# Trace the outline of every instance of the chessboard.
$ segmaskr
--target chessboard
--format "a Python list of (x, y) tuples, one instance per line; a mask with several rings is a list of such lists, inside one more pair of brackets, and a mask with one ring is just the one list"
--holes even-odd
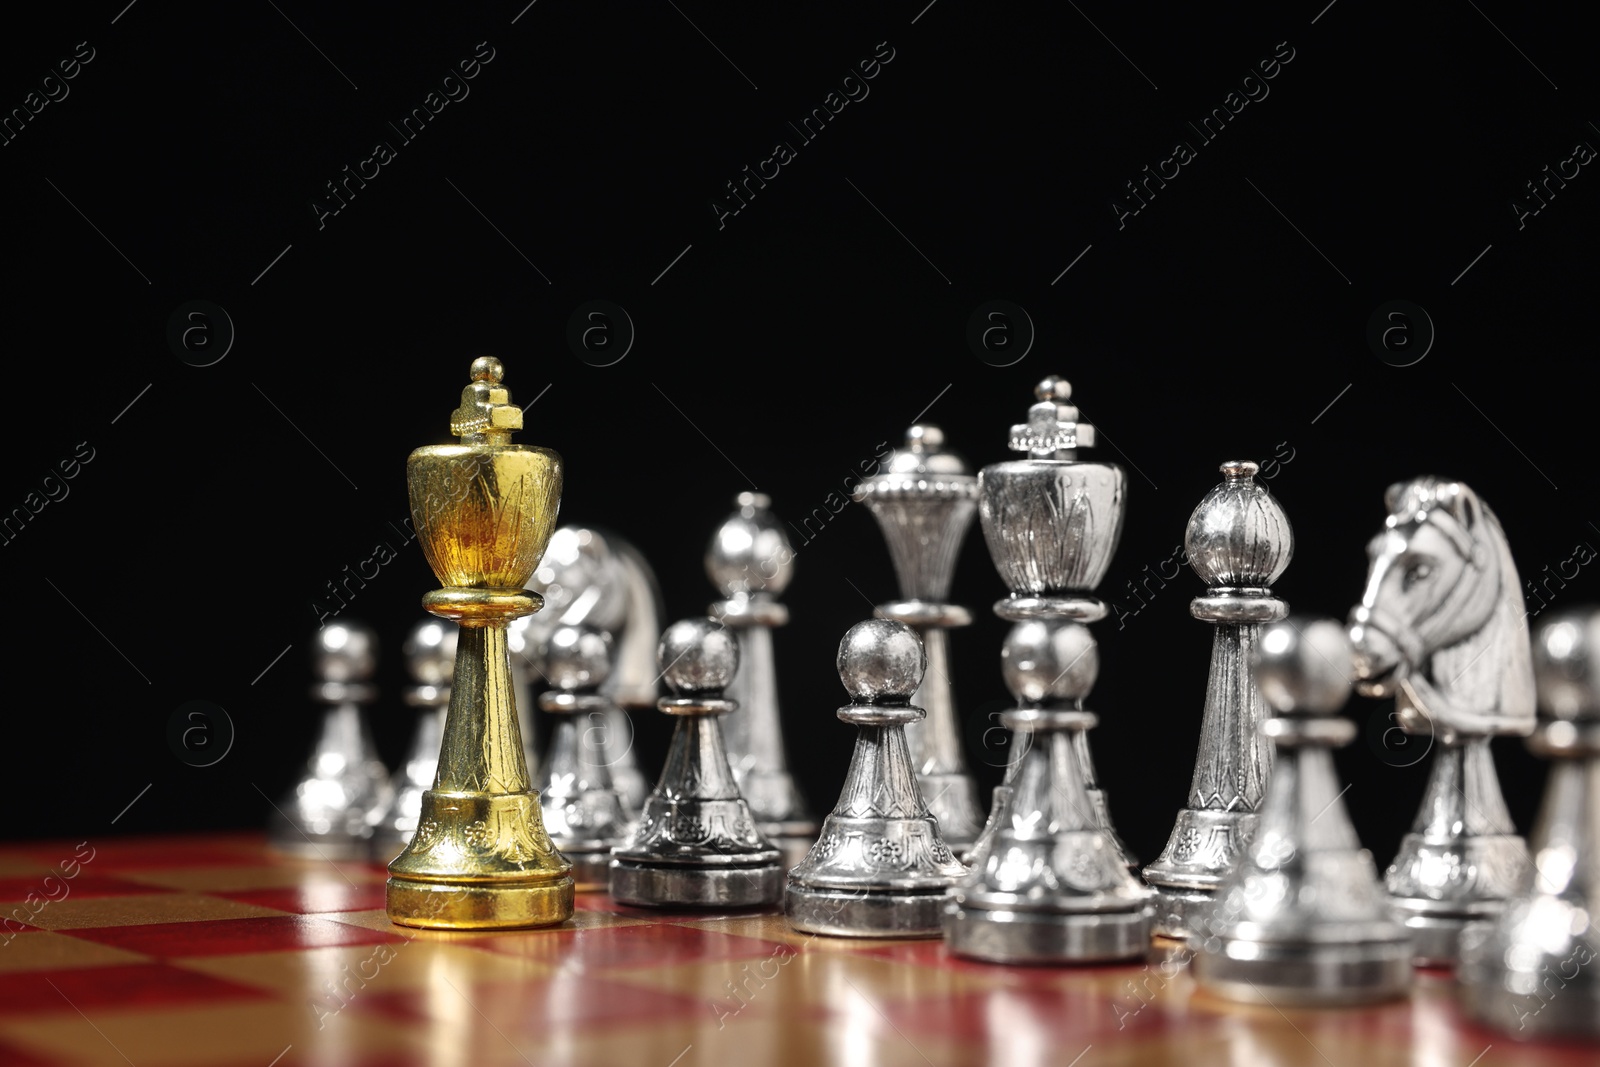
[(603, 894), (580, 895), (574, 919), (554, 928), (506, 932), (438, 932), (395, 927), (384, 914), (384, 867), (279, 856), (256, 833), (11, 844), (0, 850), (0, 1064), (15, 1067), (115, 1064), (223, 1067), (612, 1064), (646, 1067), (776, 1063), (969, 1064), (1323, 1063), (1367, 1067), (1406, 1064), (1538, 1067), (1595, 1063), (1593, 1047), (1521, 1044), (1463, 1019), (1447, 972), (1424, 971), (1408, 999), (1379, 1006), (1338, 1010), (1243, 1005), (1213, 998), (1196, 988), (1179, 945), (1157, 945), (1145, 961), (1109, 966), (1045, 967), (994, 966), (953, 959), (940, 941), (880, 941), (816, 937), (794, 932), (778, 912), (722, 914), (647, 911), (615, 905)]

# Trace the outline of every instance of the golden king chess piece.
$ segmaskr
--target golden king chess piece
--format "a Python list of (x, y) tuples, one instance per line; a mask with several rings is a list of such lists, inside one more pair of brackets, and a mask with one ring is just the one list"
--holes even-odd
[(423, 795), (418, 826), (409, 846), (389, 866), (386, 909), (392, 922), (408, 926), (454, 929), (511, 928), (558, 924), (573, 916), (574, 894), (571, 866), (554, 847), (544, 825), (537, 792), (531, 788), (517, 716), (507, 641), (507, 624), (542, 607), (542, 598), (524, 588), (540, 561), (555, 526), (562, 484), (562, 460), (553, 450), (511, 443), (511, 432), (522, 428), (522, 410), (511, 402), (499, 360), (484, 356), (471, 363), (471, 379), (450, 422), (461, 444), (420, 447), (407, 460), (407, 484), (414, 523), (427, 560), (444, 587), (426, 594), (422, 604), (430, 613), (460, 624), (450, 701), (434, 786)]

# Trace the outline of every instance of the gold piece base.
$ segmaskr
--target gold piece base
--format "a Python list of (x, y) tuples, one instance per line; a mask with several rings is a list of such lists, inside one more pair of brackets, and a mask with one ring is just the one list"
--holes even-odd
[(386, 908), (390, 921), (401, 926), (451, 930), (510, 929), (557, 925), (570, 919), (574, 912), (575, 887), (572, 878), (564, 876), (554, 882), (498, 884), (475, 883), (447, 884), (390, 877), (387, 883)]

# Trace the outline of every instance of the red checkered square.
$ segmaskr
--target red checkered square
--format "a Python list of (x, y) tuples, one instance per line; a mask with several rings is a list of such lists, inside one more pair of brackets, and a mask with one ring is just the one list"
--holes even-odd
[(266, 993), (208, 975), (154, 963), (24, 972), (0, 975), (0, 1017), (58, 1011), (91, 1013), (95, 1008), (178, 1007), (227, 1000), (265, 999)]
[(163, 959), (305, 949), (338, 946), (403, 942), (404, 937), (310, 916), (292, 915), (125, 926), (99, 927), (62, 931), (69, 935)]

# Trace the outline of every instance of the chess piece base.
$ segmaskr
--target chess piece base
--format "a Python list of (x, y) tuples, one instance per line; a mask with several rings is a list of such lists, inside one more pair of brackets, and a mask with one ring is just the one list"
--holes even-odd
[(649, 865), (630, 860), (612, 859), (609, 873), (609, 893), (616, 903), (647, 907), (736, 908), (776, 904), (782, 898), (786, 871), (776, 863), (747, 866), (723, 866)]
[(386, 906), (391, 922), (404, 926), (438, 929), (508, 929), (556, 925), (571, 918), (574, 910), (574, 882), (565, 874), (559, 878), (535, 882), (489, 883), (451, 883), (418, 881), (391, 875), (387, 883)]
[(1203, 988), (1225, 999), (1269, 1005), (1338, 1006), (1368, 1003), (1407, 996), (1412, 982), (1411, 946), (1408, 938), (1383, 941), (1278, 944), (1239, 940), (1224, 943), (1218, 951), (1204, 950), (1195, 955), (1192, 965), (1194, 977)]
[(791, 882), (784, 893), (784, 908), (790, 925), (803, 932), (832, 936), (870, 938), (936, 938), (942, 935), (946, 893), (942, 889), (936, 892), (856, 891), (801, 886)]
[(1204, 909), (1212, 903), (1217, 888), (1225, 881), (1254, 836), (1258, 820), (1256, 812), (1186, 808), (1180, 811), (1168, 843), (1159, 857), (1142, 871), (1143, 880), (1159, 894), (1156, 931), (1163, 936), (1181, 940), (1190, 939), (1193, 922), (1204, 919)]
[(1461, 990), (1462, 1006), (1469, 1016), (1516, 1040), (1560, 1040), (1565, 1039), (1594, 1040), (1600, 1037), (1600, 995), (1591, 990), (1588, 996), (1575, 995), (1565, 990), (1553, 998), (1543, 999), (1537, 994), (1518, 996), (1504, 990), (1483, 988), (1473, 985), (1462, 985)]
[[(1386, 875), (1393, 914), (1413, 933), (1415, 966), (1451, 966), (1459, 958), (1461, 933), (1468, 922), (1496, 917), (1516, 890), (1515, 875), (1531, 863), (1524, 840), (1515, 834), (1467, 835), (1446, 843), (1431, 842), (1419, 833), (1409, 833), (1403, 839), (1395, 860)], [(1418, 876), (1429, 871), (1477, 871), (1480, 877), (1464, 887), (1453, 882), (1445, 887), (1448, 896), (1442, 900), (1394, 890), (1428, 884)]]
[(1203, 922), (1207, 912), (1215, 902), (1215, 892), (1211, 889), (1153, 886), (1155, 897), (1154, 934), (1178, 941), (1188, 942), (1194, 939), (1196, 924)]
[(1460, 938), (1467, 924), (1480, 919), (1492, 917), (1497, 911), (1485, 911), (1475, 915), (1432, 911), (1429, 906), (1437, 907), (1441, 902), (1428, 900), (1395, 898), (1391, 903), (1395, 919), (1403, 924), (1412, 936), (1412, 963), (1418, 967), (1448, 967), (1454, 965), (1460, 955)]
[(1148, 908), (1137, 911), (1062, 913), (1000, 910), (968, 907), (950, 900), (945, 909), (945, 935), (951, 954), (999, 964), (1049, 964), (1102, 962), (1143, 958), (1149, 950), (1152, 920)]
[(587, 851), (560, 848), (558, 843), (559, 852), (572, 864), (571, 876), (575, 884), (575, 890), (580, 893), (593, 892), (603, 893), (609, 891), (611, 854), (610, 849)]

